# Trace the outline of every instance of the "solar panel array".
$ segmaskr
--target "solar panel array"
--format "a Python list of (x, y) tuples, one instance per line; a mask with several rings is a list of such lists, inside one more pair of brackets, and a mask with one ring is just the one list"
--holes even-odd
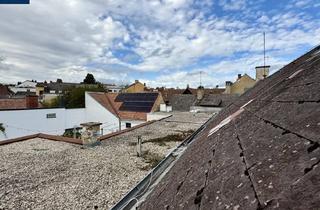
[(117, 96), (115, 100), (117, 102), (123, 102), (119, 109), (120, 111), (124, 111), (143, 112), (150, 112), (152, 109), (154, 103), (158, 96), (158, 93), (122, 93)]

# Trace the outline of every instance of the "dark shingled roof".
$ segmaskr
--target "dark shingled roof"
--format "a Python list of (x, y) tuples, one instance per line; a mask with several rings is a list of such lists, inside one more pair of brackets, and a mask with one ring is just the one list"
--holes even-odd
[(190, 111), (190, 107), (194, 105), (196, 101), (196, 97), (195, 95), (187, 94), (176, 94), (171, 97), (170, 104), (172, 107), (173, 111)]
[(207, 124), (206, 128), (196, 136), (193, 142), (137, 209), (239, 209), (249, 210), (266, 209), (320, 209), (320, 150), (319, 146), (320, 138), (320, 46), (311, 51), (286, 66), (268, 78), (258, 82), (255, 86), (221, 112)]
[(197, 106), (214, 107), (225, 107), (227, 106), (238, 98), (238, 96), (237, 95), (227, 94), (205, 94), (203, 98), (200, 102), (196, 103)]

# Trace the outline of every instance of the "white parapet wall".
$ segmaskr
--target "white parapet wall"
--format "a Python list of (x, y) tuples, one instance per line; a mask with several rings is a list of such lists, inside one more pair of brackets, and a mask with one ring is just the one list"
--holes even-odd
[(23, 136), (38, 133), (43, 133), (57, 135), (62, 135), (66, 128), (71, 128), (75, 126), (79, 126), (83, 122), (85, 121), (85, 109), (75, 109), (56, 108), (52, 109), (34, 109), (12, 110), (0, 110), (0, 123), (2, 123), (5, 129), (5, 133), (0, 133), (0, 140), (9, 139)]

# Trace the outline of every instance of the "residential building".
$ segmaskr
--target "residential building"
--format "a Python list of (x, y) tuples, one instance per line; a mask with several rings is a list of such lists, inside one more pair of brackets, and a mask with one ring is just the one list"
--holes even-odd
[(241, 95), (245, 92), (251, 88), (259, 81), (264, 79), (269, 76), (269, 70), (270, 66), (257, 66), (256, 69), (256, 79), (254, 79), (248, 75), (246, 74), (243, 75), (239, 74), (237, 79), (234, 83), (230, 81), (226, 81), (225, 88), (225, 94), (234, 94)]
[(38, 108), (38, 96), (27, 96), (26, 98), (0, 99), (0, 116), (1, 122), (6, 128), (6, 136), (0, 136), (0, 140), (14, 138), (26, 135), (29, 135), (40, 132), (56, 135), (62, 135), (66, 129), (72, 129), (76, 127), (80, 127), (81, 124), (90, 122), (101, 123), (102, 134), (106, 134), (120, 130), (138, 125), (147, 121), (147, 117), (148, 113), (159, 111), (160, 104), (164, 102), (160, 93), (137, 93), (133, 94), (127, 93), (123, 93), (85, 92), (85, 108), (74, 109), (58, 108)]
[(28, 80), (27, 80), (23, 82), (14, 86), (9, 86), (9, 89), (16, 95), (25, 95), (36, 94), (36, 88), (37, 82)]
[(120, 86), (113, 84), (104, 84), (104, 86), (103, 84), (104, 88), (107, 92), (116, 93), (120, 93), (122, 91), (123, 87), (121, 86)]
[(138, 93), (145, 92), (146, 90), (146, 86), (145, 82), (144, 84), (139, 81), (140, 80), (135, 80), (135, 82), (123, 90), (124, 93)]
[[(160, 88), (157, 88), (157, 91), (161, 93), (166, 104), (169, 106), (173, 97), (174, 96), (182, 94), (185, 95), (192, 95), (196, 96), (197, 94), (198, 89), (194, 88), (190, 88), (188, 84), (186, 88), (186, 89), (165, 88), (164, 87)], [(204, 94), (221, 94), (226, 90), (223, 88), (203, 88), (204, 90)], [(188, 96), (186, 96), (183, 98), (188, 98)], [(194, 98), (190, 96), (189, 96), (189, 98)]]
[(86, 94), (86, 104), (89, 104), (88, 108), (96, 109), (98, 110), (94, 112), (99, 115), (100, 111), (97, 111), (105, 108), (109, 113), (108, 117), (104, 120), (108, 122), (108, 127), (110, 127), (122, 129), (129, 128), (147, 121), (147, 114), (153, 112), (159, 111), (161, 103), (164, 103), (161, 94), (156, 92), (138, 93), (109, 93), (95, 92), (91, 92)]
[(226, 85), (225, 94), (235, 94), (240, 95), (244, 93), (246, 91), (254, 86), (256, 82), (256, 80), (255, 80), (249, 76), (250, 75), (244, 74), (243, 76), (240, 74), (238, 74), (238, 76), (237, 80), (233, 83), (230, 81), (226, 81)]

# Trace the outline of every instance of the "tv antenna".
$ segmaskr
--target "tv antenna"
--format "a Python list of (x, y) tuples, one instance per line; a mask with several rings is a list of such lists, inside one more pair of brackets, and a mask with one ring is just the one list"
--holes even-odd
[(264, 68), (266, 64), (265, 63), (266, 58), (265, 53), (265, 32), (263, 32), (263, 39), (264, 53)]
[(202, 73), (204, 72), (200, 71), (199, 74), (200, 76), (199, 81), (201, 87), (202, 85)]

